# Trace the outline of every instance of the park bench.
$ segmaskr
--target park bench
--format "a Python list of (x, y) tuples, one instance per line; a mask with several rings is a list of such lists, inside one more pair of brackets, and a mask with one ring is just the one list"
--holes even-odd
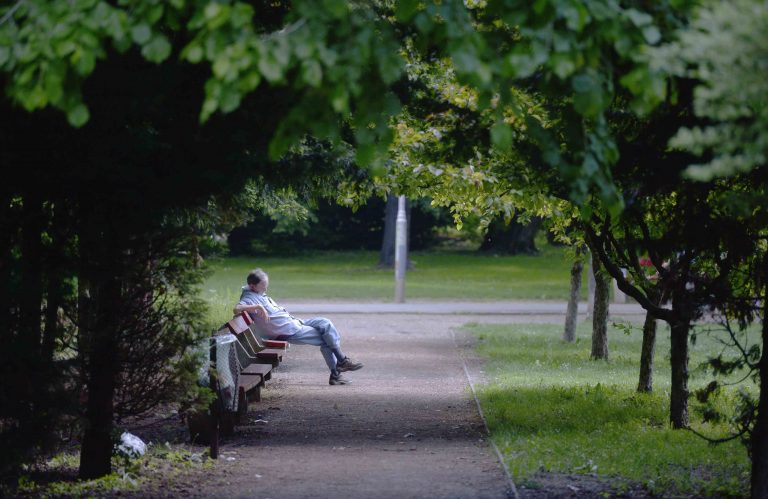
[(260, 340), (255, 332), (253, 321), (244, 313), (236, 316), (213, 333), (210, 342), (210, 361), (213, 368), (210, 372), (210, 386), (216, 391), (217, 397), (210, 409), (210, 415), (198, 417), (194, 423), (190, 419), (190, 433), (193, 439), (198, 436), (200, 441), (209, 441), (211, 448), (211, 458), (217, 458), (219, 435), (232, 435), (235, 427), (247, 413), (249, 403), (260, 401), (261, 397), (260, 390), (272, 376), (272, 370), (281, 362), (288, 347), (287, 342), (270, 340)]
[[(288, 343), (283, 341), (265, 340), (260, 340), (255, 332), (255, 326), (247, 313), (243, 312), (226, 323), (226, 326), (231, 333), (235, 335), (248, 356), (255, 359), (255, 362), (262, 362), (267, 361), (272, 363), (273, 367), (277, 367), (281, 361), (288, 347)], [(252, 362), (243, 362), (249, 364)]]

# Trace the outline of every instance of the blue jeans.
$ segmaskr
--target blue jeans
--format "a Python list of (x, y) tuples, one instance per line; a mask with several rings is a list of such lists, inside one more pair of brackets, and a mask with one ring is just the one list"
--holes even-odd
[(315, 346), (319, 346), (322, 354), (327, 365), (331, 371), (335, 370), (337, 361), (331, 349), (340, 349), (340, 336), (337, 330), (333, 324), (329, 319), (322, 317), (317, 317), (306, 320), (302, 320), (303, 326), (300, 331), (292, 335), (281, 338), (292, 344), (302, 344)]

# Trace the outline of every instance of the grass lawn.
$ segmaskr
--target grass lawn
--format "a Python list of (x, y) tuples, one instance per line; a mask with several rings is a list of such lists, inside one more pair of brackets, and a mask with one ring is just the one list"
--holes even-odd
[[(745, 447), (738, 440), (714, 446), (687, 430), (670, 430), (668, 422), (669, 358), (669, 330), (660, 323), (657, 343), (653, 395), (635, 394), (642, 332), (637, 327), (629, 335), (613, 327), (609, 332), (610, 361), (589, 361), (591, 325), (580, 324), (575, 345), (561, 342), (562, 325), (467, 325), (468, 330), (478, 338), (478, 352), (490, 360), (486, 368), (489, 383), (478, 390), (492, 435), (518, 484), (536, 489), (536, 472), (577, 473), (596, 473), (618, 483), (626, 480), (644, 485), (652, 492), (667, 495), (688, 494), (714, 496), (739, 496), (748, 494), (750, 468)], [(699, 367), (709, 353), (723, 348), (710, 335), (700, 334), (692, 347), (690, 365), (691, 377), (689, 387), (691, 392), (711, 381), (711, 375)], [(714, 425), (702, 422), (702, 408), (692, 396), (690, 410), (692, 428), (711, 436), (722, 437), (728, 432), (727, 424)], [(723, 407), (733, 404), (734, 389), (720, 396), (718, 403)]]
[[(270, 294), (279, 301), (292, 300), (347, 300), (392, 302), (394, 292), (394, 275), (392, 270), (377, 268), (378, 252), (325, 252), (291, 257), (267, 257), (227, 258), (210, 261), (212, 273), (203, 286), (202, 294), (215, 310), (230, 308), (236, 301), (247, 274), (253, 267), (261, 267), (270, 274)], [(571, 263), (561, 248), (545, 247), (539, 256), (490, 256), (471, 253), (415, 253), (410, 256), (414, 266), (406, 276), (406, 294), (408, 299), (461, 300), (568, 300)]]

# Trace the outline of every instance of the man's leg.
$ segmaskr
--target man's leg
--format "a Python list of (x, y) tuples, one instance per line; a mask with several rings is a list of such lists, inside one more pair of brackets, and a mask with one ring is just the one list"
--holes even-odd
[(320, 332), (321, 337), (325, 343), (331, 350), (336, 358), (336, 368), (340, 372), (357, 370), (363, 367), (363, 363), (357, 363), (353, 361), (342, 352), (340, 346), (341, 339), (338, 331), (334, 325), (329, 319), (322, 317), (318, 317), (303, 321), (305, 326), (311, 326)]
[(332, 373), (336, 371), (337, 360), (333, 352), (323, 339), (321, 331), (309, 325), (305, 324), (300, 331), (289, 337), (288, 341), (294, 344), (302, 344), (315, 346), (319, 346), (324, 359), (329, 369)]
[(340, 345), (341, 340), (340, 335), (334, 325), (329, 319), (322, 317), (318, 317), (303, 321), (305, 326), (309, 326), (317, 330), (320, 334), (320, 336), (324, 343), (333, 353), (337, 362), (343, 361), (346, 357), (341, 350)]
[(329, 385), (341, 385), (348, 384), (349, 381), (340, 376), (336, 357), (330, 347), (328, 347), (322, 337), (322, 333), (317, 329), (311, 326), (305, 324), (299, 332), (291, 336), (290, 341), (295, 344), (303, 344), (319, 346), (324, 359), (330, 371)]

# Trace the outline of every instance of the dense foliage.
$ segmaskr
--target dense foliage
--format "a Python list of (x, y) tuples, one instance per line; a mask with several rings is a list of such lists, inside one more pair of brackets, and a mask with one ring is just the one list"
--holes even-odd
[[(93, 477), (109, 471), (110, 434), (116, 407), (143, 407), (118, 403), (131, 366), (126, 330), (148, 334), (137, 341), (170, 345), (156, 360), (182, 361), (197, 332), (193, 290), (198, 239), (239, 223), (250, 209), (270, 207), (264, 200), (301, 200), (338, 187), (337, 197), (354, 204), (374, 191), (429, 195), (438, 206), (449, 206), (458, 221), (466, 214), (548, 217), (567, 241), (579, 227), (612, 275), (651, 312), (673, 324), (671, 421), (686, 427), (688, 327), (707, 305), (743, 326), (762, 317), (753, 304), (765, 300), (765, 79), (765, 1), (743, 0), (727, 6), (683, 0), (648, 2), (541, 0), (531, 4), (517, 0), (349, 2), (343, 0), (237, 1), (173, 0), (169, 2), (80, 0), (71, 3), (20, 0), (0, 8), (0, 73), (8, 99), (2, 102), (2, 162), (20, 172), (20, 180), (2, 187), (2, 294), (2, 340), (20, 350), (19, 358), (55, 367), (54, 375), (32, 377), (25, 393), (63, 393), (53, 383), (83, 380), (88, 398), (80, 474)], [(754, 421), (753, 496), (768, 491), (768, 390), (763, 389)], [(4, 438), (40, 413), (52, 418), (51, 401), (30, 399), (1, 415)], [(760, 371), (762, 387), (768, 386), (767, 357), (747, 347), (743, 364)], [(335, 161), (319, 161), (317, 140), (333, 157), (372, 167), (364, 177)], [(658, 273), (658, 284), (647, 284), (636, 258), (648, 255)], [(73, 363), (52, 363), (70, 336), (78, 346)], [(7, 360), (20, 380), (29, 371)], [(632, 280), (622, 278), (621, 266), (633, 269)], [(669, 288), (671, 307), (659, 303)], [(176, 231), (186, 219), (191, 231)], [(759, 349), (768, 343), (766, 328)]]

